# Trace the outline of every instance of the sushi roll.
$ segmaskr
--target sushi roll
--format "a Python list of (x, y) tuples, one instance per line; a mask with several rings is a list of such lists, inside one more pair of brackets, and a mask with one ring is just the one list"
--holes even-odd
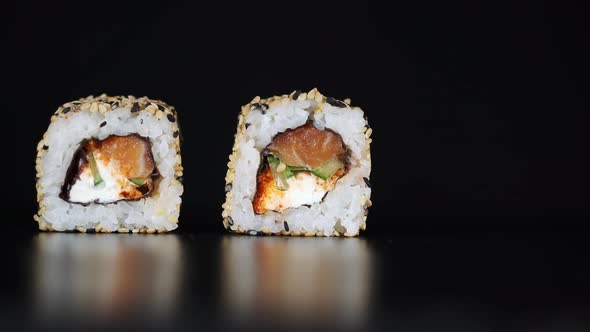
[(370, 147), (372, 131), (361, 108), (350, 106), (350, 100), (343, 101), (323, 96), (316, 88), (306, 93), (296, 91), (290, 94), (263, 99), (257, 97), (243, 107), (238, 119), (238, 126), (225, 180), (226, 197), (222, 214), (224, 227), (232, 232), (252, 234), (269, 234), (317, 236), (355, 236), (365, 228), (368, 209), (371, 205), (371, 188), (369, 180), (371, 168)]
[(40, 230), (55, 231), (77, 230), (77, 231), (150, 233), (171, 231), (177, 228), (183, 189), (180, 179), (183, 174), (180, 152), (180, 134), (177, 115), (173, 107), (161, 101), (129, 96), (111, 97), (103, 95), (97, 97), (91, 96), (67, 103), (57, 109), (46, 132), (37, 147), (36, 169), (37, 175), (37, 200), (40, 208), (34, 217)]

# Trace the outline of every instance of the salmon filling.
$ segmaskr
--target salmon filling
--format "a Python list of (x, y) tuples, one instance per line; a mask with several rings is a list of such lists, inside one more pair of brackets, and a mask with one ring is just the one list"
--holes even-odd
[(347, 151), (340, 135), (329, 129), (321, 130), (314, 127), (310, 122), (300, 127), (288, 130), (275, 136), (272, 141), (262, 153), (263, 158), (257, 177), (257, 187), (253, 203), (253, 209), (256, 214), (262, 214), (268, 211), (282, 212), (287, 209), (320, 202), (328, 192), (334, 188), (338, 180), (347, 173), (348, 165), (348, 158)]
[(106, 204), (124, 200), (136, 200), (149, 195), (154, 190), (154, 182), (157, 178), (158, 174), (151, 150), (151, 144), (147, 138), (137, 135), (119, 136), (113, 135), (101, 140), (93, 138), (83, 141), (75, 153), (66, 175), (60, 197), (68, 202), (85, 204), (94, 203)]

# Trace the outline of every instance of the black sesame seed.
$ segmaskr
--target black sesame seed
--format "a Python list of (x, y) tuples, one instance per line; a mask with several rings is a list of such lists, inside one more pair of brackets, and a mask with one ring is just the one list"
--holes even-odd
[(250, 123), (246, 123), (245, 126), (246, 130), (251, 124)]
[(288, 221), (284, 221), (283, 223), (285, 231), (289, 232), (289, 226), (287, 222)]
[(309, 204), (304, 204), (301, 206), (304, 206), (309, 208), (312, 206)]
[(62, 113), (65, 114), (71, 111), (71, 107), (67, 107), (63, 109)]
[(134, 103), (131, 109), (131, 113), (134, 113), (139, 111), (139, 105), (136, 101), (136, 103)]
[(335, 107), (345, 108), (348, 106), (343, 102), (341, 101), (331, 97), (327, 97), (327, 103)]
[(228, 183), (225, 187), (225, 191), (226, 193), (230, 191), (232, 188), (232, 184), (230, 183), (229, 185)]
[(170, 122), (174, 122), (176, 121), (175, 117), (171, 114), (167, 114), (167, 118)]
[(301, 94), (301, 90), (297, 90), (293, 93), (292, 98), (293, 100), (297, 100), (298, 98)]
[(367, 187), (371, 188), (371, 184), (368, 178), (367, 177), (363, 177), (364, 182), (366, 183)]
[(178, 182), (179, 181), (181, 183), (183, 183), (184, 179), (183, 176), (178, 177), (176, 178)]
[(270, 107), (268, 105), (263, 103), (264, 104), (255, 103), (253, 105), (252, 103), (250, 110), (253, 111), (257, 110), (261, 111), (262, 114), (265, 114), (266, 110)]
[(107, 121), (103, 121), (100, 125), (101, 128), (105, 126), (107, 123)]
[(43, 149), (42, 147), (43, 150), (47, 150), (50, 148), (46, 145), (43, 145)]
[(227, 219), (227, 223), (231, 226), (235, 225), (234, 224), (234, 222), (232, 218), (230, 217), (232, 216), (228, 216)]
[(143, 125), (144, 121), (144, 119), (140, 119), (140, 124)]
[(179, 131), (175, 131), (173, 134), (173, 137), (176, 138), (179, 136)]
[(157, 106), (160, 111), (164, 111), (165, 109), (165, 107), (163, 105), (157, 104)]

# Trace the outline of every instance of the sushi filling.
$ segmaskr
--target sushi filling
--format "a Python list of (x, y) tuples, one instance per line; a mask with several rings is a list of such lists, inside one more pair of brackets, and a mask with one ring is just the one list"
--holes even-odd
[(126, 136), (111, 135), (103, 140), (92, 138), (81, 142), (73, 157), (65, 178), (60, 195), (62, 199), (72, 203), (88, 204), (92, 203), (105, 204), (112, 203), (123, 200), (136, 200), (147, 196), (153, 191), (158, 175), (151, 149), (150, 141), (144, 137), (135, 134)]
[(268, 211), (282, 212), (287, 209), (316, 203), (321, 201), (327, 193), (335, 187), (337, 181), (346, 174), (349, 164), (347, 151), (340, 135), (328, 129), (322, 130), (315, 128), (310, 122), (300, 127), (288, 130), (275, 136), (272, 141), (262, 152), (263, 159), (257, 177), (257, 188), (253, 203), (253, 209), (256, 214), (262, 214)]

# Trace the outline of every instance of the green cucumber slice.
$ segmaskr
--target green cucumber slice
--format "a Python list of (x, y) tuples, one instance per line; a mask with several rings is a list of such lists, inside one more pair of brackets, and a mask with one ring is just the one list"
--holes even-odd
[(127, 179), (137, 187), (141, 187), (146, 183), (147, 179), (146, 178), (142, 178), (138, 177), (137, 178), (133, 178)]
[(103, 180), (99, 173), (95, 158), (92, 152), (88, 152), (87, 157), (90, 169), (93, 176), (95, 186), (98, 185), (103, 182)]
[(287, 178), (285, 172), (277, 172), (277, 167), (280, 165), (281, 161), (277, 158), (274, 156), (269, 154), (267, 157), (268, 162), (274, 179), (275, 179), (278, 189), (282, 191), (288, 190), (289, 186), (287, 182)]
[(338, 158), (334, 158), (321, 166), (312, 170), (312, 174), (313, 174), (318, 177), (325, 180), (329, 179), (335, 172), (344, 167), (344, 163), (339, 159)]
[(293, 176), (294, 176), (294, 171), (307, 171), (310, 169), (304, 166), (291, 166), (287, 165), (285, 170), (284, 172), (286, 177), (289, 178)]

